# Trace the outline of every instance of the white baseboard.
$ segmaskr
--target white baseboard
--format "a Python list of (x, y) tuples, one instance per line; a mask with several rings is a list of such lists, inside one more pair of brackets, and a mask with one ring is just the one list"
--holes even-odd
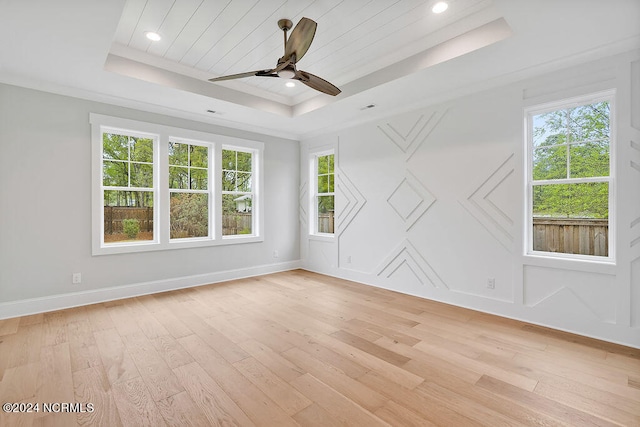
[(109, 301), (197, 286), (285, 271), (301, 268), (301, 260), (257, 266), (248, 268), (222, 271), (190, 276), (111, 287), (49, 296), (8, 302), (0, 303), (0, 319), (4, 319), (58, 310)]
[[(505, 318), (515, 320), (556, 330), (625, 346), (640, 350), (640, 328), (634, 327), (625, 327), (607, 323), (591, 324), (582, 329), (574, 328), (552, 322), (547, 319), (544, 314), (528, 311), (528, 313), (518, 313), (513, 309), (507, 312), (504, 308), (516, 306), (511, 300), (489, 299), (492, 303), (501, 304), (500, 306), (494, 304), (492, 308), (484, 307), (471, 303), (469, 299), (462, 301), (442, 298), (428, 297), (381, 286), (370, 280), (367, 273), (355, 272), (351, 270), (346, 271), (342, 270), (323, 271), (309, 267), (303, 262), (300, 268), (304, 270), (328, 276), (351, 281), (365, 285), (401, 293), (458, 307), (464, 308)], [(456, 294), (474, 298), (482, 298), (488, 300), (484, 296), (461, 292), (449, 292), (449, 294)]]

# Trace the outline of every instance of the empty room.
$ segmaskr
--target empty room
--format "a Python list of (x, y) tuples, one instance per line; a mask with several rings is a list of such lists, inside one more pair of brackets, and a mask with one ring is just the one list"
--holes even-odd
[(640, 426), (640, 1), (631, 0), (0, 0), (0, 380), (1, 426)]

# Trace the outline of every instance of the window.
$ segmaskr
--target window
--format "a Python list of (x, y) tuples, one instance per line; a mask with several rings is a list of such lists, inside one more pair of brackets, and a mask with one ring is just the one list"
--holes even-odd
[(209, 237), (210, 188), (209, 181), (209, 148), (205, 145), (184, 142), (170, 141), (168, 158), (169, 168), (170, 216), (170, 239)]
[(254, 176), (253, 167), (253, 153), (249, 151), (244, 151), (231, 147), (224, 147), (222, 153), (222, 236), (253, 234), (254, 230), (252, 209), (254, 196), (253, 189), (253, 180)]
[(92, 134), (92, 214), (93, 222), (92, 245), (94, 255), (170, 249), (262, 241), (260, 232), (263, 221), (260, 199), (262, 180), (261, 171), (263, 144), (259, 142), (95, 114), (91, 114)]
[(112, 243), (154, 241), (154, 201), (158, 198), (154, 183), (155, 170), (154, 154), (157, 144), (157, 136), (129, 132), (105, 128), (102, 133), (102, 186), (104, 217), (103, 243), (107, 244)]
[(312, 234), (334, 234), (334, 203), (335, 199), (334, 192), (335, 181), (334, 166), (334, 153), (331, 151), (313, 155), (313, 202), (314, 222)]
[(558, 256), (587, 259), (612, 259), (612, 236), (610, 222), (613, 214), (612, 142), (612, 132), (611, 125), (613, 92), (570, 100), (560, 104), (531, 109), (527, 113), (528, 133), (528, 174), (527, 179), (529, 192), (527, 212), (529, 220), (527, 246), (527, 253), (566, 254)]

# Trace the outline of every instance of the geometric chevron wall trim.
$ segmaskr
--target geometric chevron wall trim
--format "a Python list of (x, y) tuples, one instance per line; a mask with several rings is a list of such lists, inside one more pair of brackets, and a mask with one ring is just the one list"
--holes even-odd
[(505, 184), (509, 178), (513, 176), (515, 169), (515, 154), (512, 153), (507, 159), (476, 188), (466, 200), (460, 202), (465, 209), (496, 239), (511, 253), (513, 250), (513, 235), (514, 221), (504, 209), (500, 207), (500, 201), (496, 200), (493, 196), (498, 188)]
[(446, 110), (443, 111), (435, 111), (430, 114), (418, 114), (399, 117), (394, 118), (392, 123), (391, 121), (377, 126), (382, 133), (401, 150), (405, 153), (407, 162), (428, 137), (439, 123), (446, 113)]
[(405, 228), (407, 232), (437, 200), (433, 194), (409, 171), (405, 171), (405, 177), (398, 185), (387, 199), (389, 204), (405, 223)]
[(300, 184), (299, 191), (299, 219), (302, 226), (306, 228), (307, 222), (307, 216), (306, 207), (308, 202), (307, 185), (306, 181)]
[(436, 288), (448, 289), (447, 286), (431, 266), (422, 256), (409, 240), (407, 239), (394, 249), (388, 257), (380, 265), (376, 270), (378, 271), (377, 275), (387, 278), (391, 278), (398, 269), (404, 265), (406, 265), (419, 282), (423, 285), (430, 285)]
[(591, 274), (583, 272), (534, 266), (525, 266), (523, 270), (523, 302), (525, 306), (543, 310), (552, 310), (561, 313), (571, 316), (569, 307), (593, 319), (606, 323), (615, 323), (616, 317), (615, 299), (611, 297), (615, 287), (615, 276), (604, 274)]
[(337, 191), (344, 197), (345, 203), (339, 210), (336, 218), (338, 234), (340, 236), (346, 229), (366, 203), (366, 199), (344, 172), (343, 170), (338, 167), (336, 176), (337, 184)]

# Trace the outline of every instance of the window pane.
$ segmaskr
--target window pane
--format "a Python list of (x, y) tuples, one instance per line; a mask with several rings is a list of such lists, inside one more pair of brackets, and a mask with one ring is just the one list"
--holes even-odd
[(330, 192), (334, 192), (334, 175), (332, 174), (328, 176), (328, 191)]
[(128, 186), (128, 171), (129, 163), (120, 161), (113, 161), (103, 160), (103, 186)]
[(570, 160), (571, 178), (594, 177), (598, 177), (609, 176), (609, 145), (608, 140), (604, 141), (600, 141), (577, 144), (572, 144), (570, 148)]
[(153, 188), (153, 164), (130, 163), (131, 183), (131, 187), (138, 187)]
[(608, 256), (609, 237), (608, 232), (608, 183), (584, 183), (582, 184), (573, 184), (534, 186), (533, 249), (539, 251), (598, 256)]
[(318, 175), (323, 174), (327, 174), (329, 170), (328, 156), (319, 156), (318, 159), (317, 171)]
[(173, 189), (188, 189), (189, 180), (188, 179), (188, 168), (184, 167), (169, 167), (169, 187)]
[(334, 172), (334, 155), (332, 154), (326, 157), (328, 157), (328, 172), (333, 174)]
[(236, 152), (231, 150), (222, 150), (222, 168), (225, 170), (236, 170)]
[(170, 198), (170, 238), (174, 239), (179, 238), (204, 237), (208, 237), (208, 221), (209, 215), (208, 194), (178, 193), (171, 193)]
[(558, 179), (567, 178), (567, 146), (558, 146), (560, 147), (540, 148), (535, 148), (533, 152), (533, 179), (537, 180)]
[(320, 233), (334, 233), (334, 196), (317, 196), (317, 212), (318, 226), (317, 231)]
[(569, 133), (571, 141), (588, 141), (598, 139), (608, 139), (610, 133), (609, 122), (610, 110), (608, 101), (593, 104), (580, 106), (569, 110), (569, 115), (570, 119), (569, 124)]
[(153, 163), (153, 140), (146, 138), (131, 138), (131, 160), (139, 162), (146, 162)]
[(153, 240), (153, 192), (147, 191), (135, 192), (137, 191), (124, 191), (104, 190), (104, 242), (109, 243), (131, 241), (148, 241)]
[(128, 160), (129, 137), (122, 135), (107, 133), (103, 133), (103, 159)]
[(237, 152), (237, 171), (251, 172), (252, 170), (252, 155), (251, 153), (241, 152)]
[(252, 199), (250, 195), (222, 194), (222, 232), (223, 236), (234, 235), (252, 234)]
[(191, 169), (191, 189), (198, 190), (206, 190), (208, 186), (208, 173), (207, 169)]
[(235, 172), (231, 171), (223, 171), (222, 174), (222, 190), (225, 191), (234, 191), (236, 190), (235, 186), (236, 182), (236, 176)]
[(321, 175), (319, 176), (318, 177), (318, 193), (327, 193), (329, 189), (328, 179), (328, 175)]
[(533, 116), (532, 118), (533, 124), (533, 147), (556, 145), (566, 143), (567, 125), (567, 114), (565, 110), (560, 110)]
[(250, 192), (251, 190), (251, 173), (237, 172), (237, 191), (242, 192)]
[(188, 166), (188, 145), (180, 143), (170, 142), (169, 145), (169, 164), (179, 166)]
[(567, 184), (545, 185), (533, 186), (533, 217), (539, 217), (572, 218), (608, 218), (608, 183), (581, 183), (579, 184)]
[(193, 146), (193, 145), (189, 147), (191, 151), (190, 156), (190, 166), (194, 167), (198, 167), (207, 168), (208, 164), (208, 148), (201, 146)]

